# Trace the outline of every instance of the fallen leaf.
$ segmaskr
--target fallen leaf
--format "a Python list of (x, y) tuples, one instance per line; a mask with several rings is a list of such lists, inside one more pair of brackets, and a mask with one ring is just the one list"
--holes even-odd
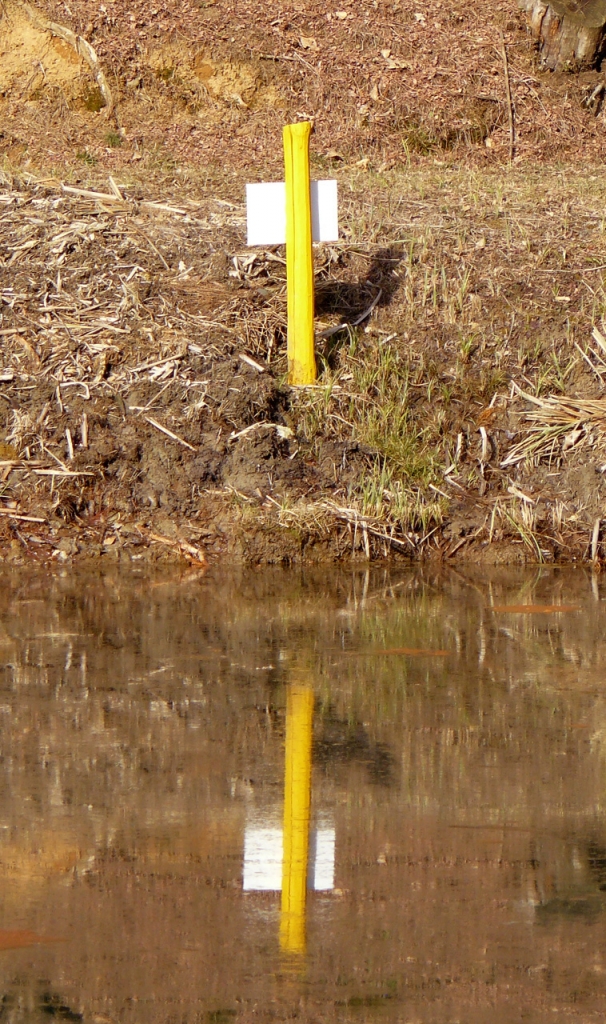
[(235, 101), (238, 106), (244, 109), (249, 109), (248, 105), (244, 101), (239, 93), (235, 92), (229, 94), (230, 98)]
[(584, 430), (582, 428), (578, 428), (565, 435), (562, 445), (562, 451), (566, 451), (574, 447), (584, 434)]
[(534, 499), (524, 492), (514, 484), (511, 484), (507, 489), (508, 493), (509, 493), (528, 504), (533, 505), (537, 503)]
[(300, 44), (302, 48), (312, 50), (318, 50), (318, 45), (316, 39), (313, 37), (306, 37), (302, 36), (300, 39)]
[(494, 407), (487, 406), (480, 412), (477, 418), (476, 423), (478, 426), (485, 425), (489, 423), (493, 420), (495, 415), (495, 411)]
[(344, 11), (339, 11), (335, 12), (335, 17), (340, 20), (346, 20), (348, 16), (348, 12)]
[(409, 68), (409, 65), (404, 61), (400, 59), (395, 58), (391, 57), (385, 58), (388, 71), (389, 70), (403, 70)]
[(0, 929), (0, 950), (5, 950), (28, 947), (33, 945), (52, 942), (63, 941), (62, 939), (46, 936), (41, 936), (29, 930), (16, 930)]
[(580, 610), (579, 606), (569, 605), (521, 605), (495, 605), (491, 606), (494, 612), (505, 613), (540, 614), (547, 614), (565, 612), (571, 612)]
[(374, 84), (370, 92), (370, 99), (374, 101), (375, 102), (379, 100), (379, 96), (378, 85)]

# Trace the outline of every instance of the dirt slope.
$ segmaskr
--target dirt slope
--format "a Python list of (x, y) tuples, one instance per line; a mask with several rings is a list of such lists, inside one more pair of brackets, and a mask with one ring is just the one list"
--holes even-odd
[[(601, 556), (606, 409), (602, 408), (606, 349), (602, 171), (603, 117), (582, 106), (599, 73), (556, 75), (541, 72), (516, 4), (345, 3), (329, 8), (234, 4), (124, 5), (117, 1), (100, 8), (86, 2), (5, 8), (0, 24), (0, 79), (2, 123), (0, 378), (0, 532), (10, 559), (64, 559), (102, 553), (107, 557), (225, 557), (263, 561), (372, 556), (560, 560)], [(280, 131), (285, 120), (313, 117), (313, 173), (340, 179), (342, 242), (316, 251), (319, 387), (304, 392), (287, 388), (285, 380), (284, 252), (245, 250), (243, 182), (281, 175)], [(512, 165), (502, 39), (513, 89), (515, 135)], [(88, 41), (99, 61), (78, 53), (58, 34), (66, 28)], [(111, 89), (111, 110), (98, 86), (101, 69)], [(330, 330), (363, 317), (358, 329)]]
[(81, 64), (60, 41), (45, 43), (18, 6), (5, 6), (0, 31), (3, 54), (0, 64), (5, 150), (24, 145), (33, 164), (75, 167), (87, 158), (114, 167), (142, 159), (149, 168), (200, 162), (213, 174), (276, 173), (282, 165), (277, 139), (283, 122), (303, 115), (315, 119), (317, 160), (366, 160), (378, 166), (426, 157), (499, 165), (510, 147), (501, 35), (507, 47), (516, 119), (518, 158), (532, 161), (582, 155), (591, 160), (604, 156), (603, 125), (580, 104), (597, 79), (596, 73), (559, 75), (539, 72), (525, 24), (514, 0), (432, 2), (428, 0), (346, 0), (328, 7), (316, 3), (191, 2), (157, 4), (150, 0), (58, 3), (48, 0), (37, 7), (40, 13), (80, 33), (95, 48), (115, 95), (116, 110), (110, 122), (95, 110), (95, 94)]

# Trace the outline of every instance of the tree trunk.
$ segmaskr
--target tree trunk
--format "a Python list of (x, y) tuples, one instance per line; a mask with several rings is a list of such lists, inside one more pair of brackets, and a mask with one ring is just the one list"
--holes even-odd
[(531, 28), (544, 66), (553, 70), (560, 68), (586, 68), (595, 66), (603, 54), (606, 40), (606, 0), (531, 0), (519, 0), (519, 6), (528, 13)]

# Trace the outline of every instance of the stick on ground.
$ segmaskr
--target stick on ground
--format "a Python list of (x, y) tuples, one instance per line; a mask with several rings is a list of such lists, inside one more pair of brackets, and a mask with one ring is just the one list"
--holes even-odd
[(501, 34), (501, 51), (503, 62), (505, 80), (508, 111), (509, 133), (509, 162), (512, 163), (515, 155), (515, 125), (514, 110), (512, 98), (508, 56), (504, 36)]

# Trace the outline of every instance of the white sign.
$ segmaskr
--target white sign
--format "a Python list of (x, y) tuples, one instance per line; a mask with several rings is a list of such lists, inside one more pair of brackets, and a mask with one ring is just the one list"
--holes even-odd
[[(286, 243), (286, 195), (284, 182), (246, 184), (247, 216), (247, 242), (248, 246), (261, 245), (277, 245)], [(336, 180), (311, 181), (310, 190), (312, 221), (312, 236), (314, 242), (338, 241), (338, 192)]]
[(330, 827), (317, 828), (314, 836), (315, 840), (315, 850), (311, 851), (311, 863), (313, 867), (313, 880), (312, 884), (315, 891), (331, 891), (334, 887), (335, 863), (335, 829)]
[(282, 883), (283, 842), (281, 828), (247, 826), (245, 830), (244, 847), (243, 891), (281, 891)]
[[(244, 846), (243, 891), (281, 891), (282, 885), (283, 853), (283, 834), (281, 828), (255, 825), (245, 827)], [(319, 827), (311, 836), (308, 886), (317, 891), (331, 891), (334, 887), (335, 861), (335, 827)]]

